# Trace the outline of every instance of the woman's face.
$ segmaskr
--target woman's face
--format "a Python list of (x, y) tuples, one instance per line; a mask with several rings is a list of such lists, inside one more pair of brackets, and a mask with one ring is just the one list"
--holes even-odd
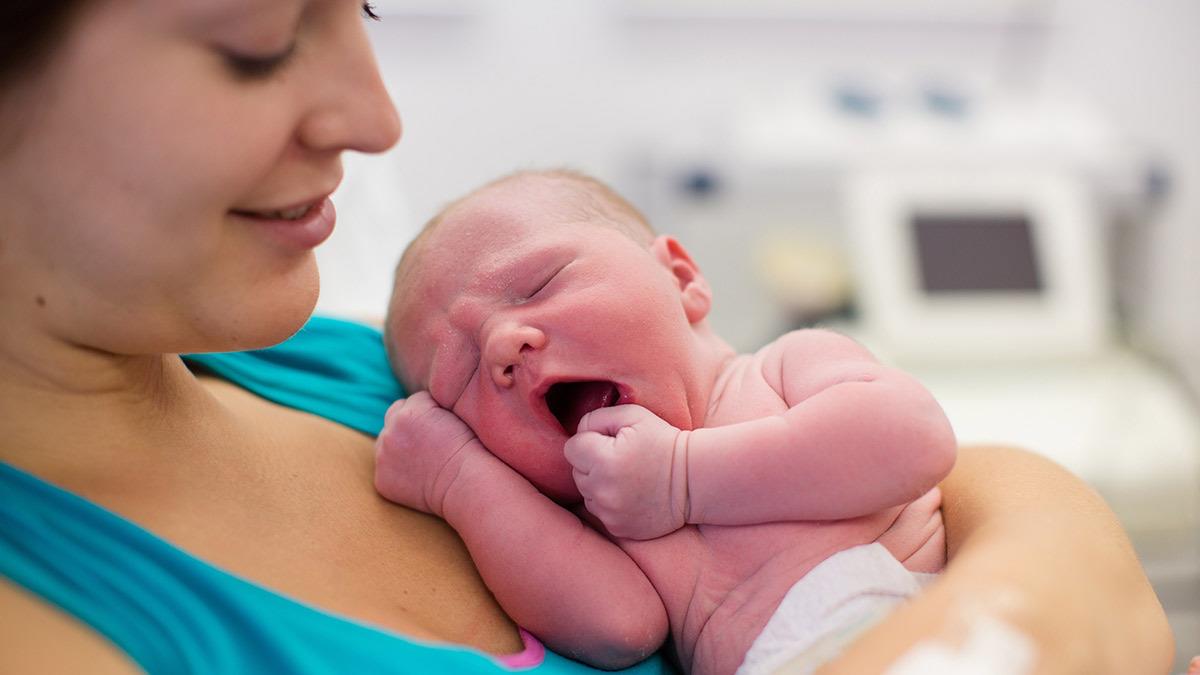
[(302, 324), (316, 301), (318, 280), (312, 248), (329, 234), (333, 216), (327, 198), (341, 180), (341, 151), (382, 152), (399, 138), (399, 121), (378, 75), (357, 0), (99, 0), (86, 5), (44, 68), (0, 95), (0, 321), (94, 349), (123, 354), (223, 350), (262, 346), (283, 339)]

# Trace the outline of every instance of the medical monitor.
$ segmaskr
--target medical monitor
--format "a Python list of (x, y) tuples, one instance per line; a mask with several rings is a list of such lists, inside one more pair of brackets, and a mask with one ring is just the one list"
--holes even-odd
[(1102, 348), (1109, 341), (1110, 295), (1105, 262), (1104, 233), (1083, 180), (1058, 171), (1003, 170), (963, 167), (953, 170), (873, 169), (852, 177), (847, 192), (851, 256), (854, 261), (857, 297), (866, 334), (895, 357), (936, 361), (1084, 356)]
[(990, 213), (941, 213), (916, 211), (909, 216), (921, 290), (932, 295), (962, 292), (1015, 291), (1038, 293), (1044, 290), (1032, 234), (1034, 225), (1029, 214), (1018, 211)]

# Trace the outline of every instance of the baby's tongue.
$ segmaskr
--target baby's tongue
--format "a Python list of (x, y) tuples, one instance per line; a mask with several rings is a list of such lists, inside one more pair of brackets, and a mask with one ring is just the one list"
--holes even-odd
[(588, 413), (600, 408), (616, 404), (617, 390), (611, 382), (603, 381), (591, 381), (589, 382), (579, 382), (561, 383), (554, 386), (548, 397), (551, 410), (559, 420), (568, 436), (575, 435), (581, 418)]

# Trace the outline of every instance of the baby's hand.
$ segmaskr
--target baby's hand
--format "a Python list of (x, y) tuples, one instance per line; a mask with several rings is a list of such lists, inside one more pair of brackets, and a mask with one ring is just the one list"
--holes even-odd
[(595, 410), (581, 418), (576, 436), (568, 440), (564, 448), (566, 458), (573, 468), (573, 475), (588, 511), (598, 517), (613, 536), (636, 539), (653, 539), (677, 530), (685, 524), (688, 510), (687, 472), (687, 441), (689, 433), (673, 427), (643, 407), (630, 404)]
[(423, 511), (441, 516), (445, 496), (462, 466), (474, 456), (488, 453), (469, 427), (451, 411), (441, 408), (427, 392), (419, 392), (406, 399), (397, 400), (387, 411), (384, 428), (376, 440), (375, 487), (380, 494), (390, 500)]

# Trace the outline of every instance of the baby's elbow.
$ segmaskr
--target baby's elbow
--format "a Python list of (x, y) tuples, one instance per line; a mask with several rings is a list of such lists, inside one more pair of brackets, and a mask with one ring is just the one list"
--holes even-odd
[(648, 658), (662, 645), (667, 636), (668, 628), (665, 611), (658, 607), (655, 611), (641, 612), (635, 615), (614, 616), (603, 625), (594, 627), (594, 639), (592, 652), (586, 660), (596, 667), (608, 670), (617, 670), (630, 667)]
[(958, 446), (957, 439), (949, 422), (939, 409), (938, 414), (917, 436), (917, 453), (921, 468), (920, 474), (928, 480), (930, 488), (945, 478), (951, 471), (956, 461)]
[(896, 406), (886, 427), (890, 430), (886, 437), (888, 449), (893, 458), (893, 485), (900, 487), (900, 495), (905, 499), (911, 499), (931, 489), (949, 475), (955, 463), (958, 449), (956, 436), (947, 418), (940, 407), (929, 395), (923, 401), (910, 398), (906, 407)]
[(874, 392), (881, 397), (872, 401), (878, 410), (888, 411), (881, 417), (892, 433), (889, 445), (893, 450), (900, 449), (909, 474), (926, 484), (924, 489), (929, 489), (946, 477), (954, 466), (958, 449), (957, 439), (947, 416), (933, 395), (914, 378), (898, 371), (889, 371), (890, 375), (877, 381)]

